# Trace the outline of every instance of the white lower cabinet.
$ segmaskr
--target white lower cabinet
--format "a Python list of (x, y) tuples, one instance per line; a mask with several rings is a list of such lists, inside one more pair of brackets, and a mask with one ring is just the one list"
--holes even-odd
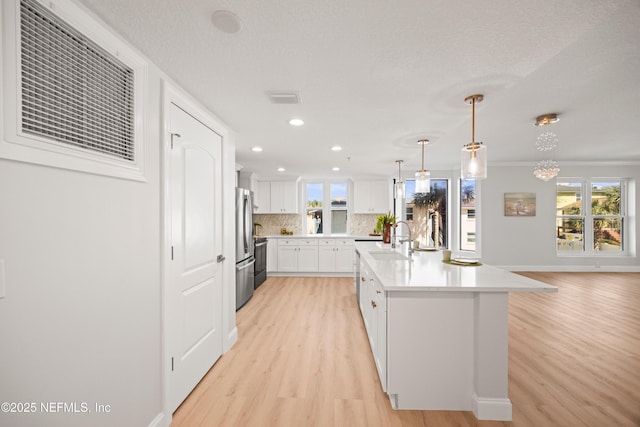
[(278, 239), (277, 272), (318, 272), (318, 243), (317, 239)]
[(328, 238), (318, 237), (293, 237), (289, 238), (270, 238), (268, 242), (267, 271), (274, 273), (335, 273), (341, 276), (345, 273), (352, 274), (354, 270), (354, 239), (333, 237)]
[(345, 239), (327, 238), (318, 240), (318, 270), (321, 272), (331, 272), (346, 273), (353, 272), (354, 253), (353, 243), (353, 239)]
[(362, 263), (360, 267), (361, 280), (360, 285), (360, 299), (359, 303), (363, 319), (381, 384), (384, 391), (387, 391), (387, 297), (380, 283), (370, 271), (365, 263)]
[(376, 331), (377, 335), (376, 344), (376, 350), (373, 352), (383, 391), (387, 391), (387, 298), (383, 289), (380, 283), (374, 280), (374, 287), (375, 295), (373, 299), (375, 303), (373, 310), (376, 318)]
[(318, 246), (316, 240), (302, 240), (298, 242), (298, 263), (297, 267), (299, 272), (318, 272)]
[(274, 272), (278, 270), (278, 243), (277, 239), (267, 239), (267, 272)]

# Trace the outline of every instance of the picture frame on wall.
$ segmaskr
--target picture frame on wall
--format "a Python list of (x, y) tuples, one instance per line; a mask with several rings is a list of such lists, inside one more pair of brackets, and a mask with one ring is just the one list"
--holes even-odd
[(504, 216), (528, 217), (536, 215), (536, 194), (528, 192), (520, 192), (518, 193), (504, 193)]

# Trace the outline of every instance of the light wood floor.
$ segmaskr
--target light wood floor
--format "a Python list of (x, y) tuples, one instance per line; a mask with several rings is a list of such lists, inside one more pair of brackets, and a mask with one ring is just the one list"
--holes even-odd
[(533, 426), (537, 427), (556, 426), (640, 426), (640, 273), (522, 273), (528, 276), (558, 286), (560, 292), (552, 294), (510, 294), (509, 310), (509, 391), (513, 406), (513, 422), (477, 421), (471, 412), (439, 411), (394, 411), (380, 386), (355, 298), (352, 278), (297, 278), (271, 277), (258, 289), (249, 303), (237, 313), (239, 339), (232, 349), (220, 359), (175, 413), (172, 426), (367, 426), (483, 426)]

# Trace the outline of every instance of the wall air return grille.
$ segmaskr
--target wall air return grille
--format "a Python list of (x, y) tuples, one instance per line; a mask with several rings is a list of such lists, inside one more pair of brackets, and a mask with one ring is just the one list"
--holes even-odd
[(33, 0), (20, 0), (21, 70), (21, 132), (32, 134), (54, 142), (134, 162), (134, 71), (119, 60)]

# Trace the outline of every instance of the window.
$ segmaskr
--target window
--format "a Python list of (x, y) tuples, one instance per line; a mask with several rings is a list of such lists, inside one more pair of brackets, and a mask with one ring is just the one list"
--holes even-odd
[(347, 183), (345, 182), (330, 183), (331, 216), (331, 233), (347, 233)]
[(305, 186), (306, 194), (306, 211), (305, 228), (309, 234), (321, 234), (325, 233), (342, 234), (347, 233), (348, 213), (348, 199), (347, 182), (333, 182), (323, 181), (321, 182), (307, 182)]
[(599, 255), (619, 254), (624, 252), (625, 246), (625, 217), (624, 213), (625, 199), (625, 179), (594, 179), (588, 180), (574, 179), (558, 180), (556, 192), (556, 231), (557, 251), (561, 254), (576, 254)]
[(411, 222), (409, 221), (413, 221), (414, 217), (413, 211), (413, 207), (407, 206), (406, 209), (406, 221)]
[(407, 221), (411, 221), (411, 228), (413, 237), (421, 242), (421, 245), (431, 247), (448, 247), (448, 180), (444, 179), (430, 179), (430, 193), (415, 193), (415, 180), (407, 180), (405, 184), (406, 192), (406, 203)]
[(460, 249), (466, 251), (476, 251), (476, 180), (464, 180), (464, 179), (460, 181)]
[(306, 188), (306, 227), (309, 234), (323, 234), (323, 183), (307, 183)]

